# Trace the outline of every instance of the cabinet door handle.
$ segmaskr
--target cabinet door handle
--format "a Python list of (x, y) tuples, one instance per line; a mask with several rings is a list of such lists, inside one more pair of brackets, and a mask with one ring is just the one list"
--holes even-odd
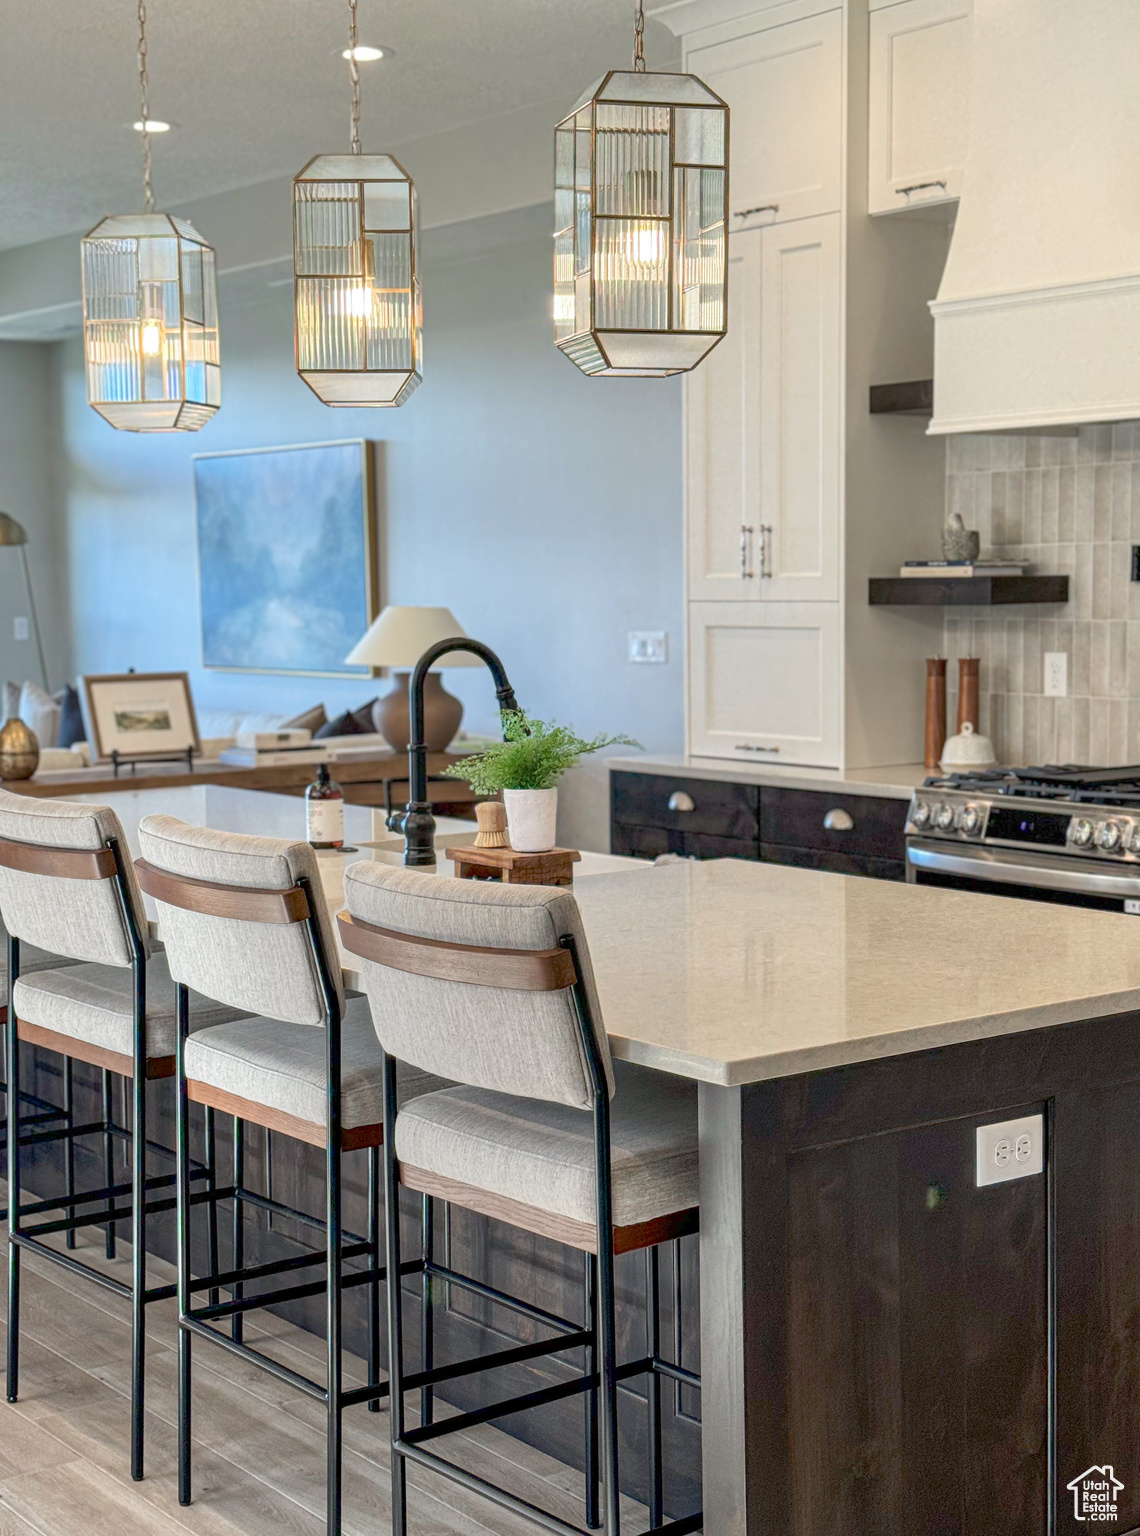
[(743, 220), (765, 212), (778, 213), (780, 204), (774, 204), (761, 205), (734, 213), (733, 217)]
[(747, 744), (736, 744), (734, 750), (757, 753), (769, 753), (774, 754), (779, 753), (781, 749), (778, 745), (767, 746), (763, 745)]
[(770, 542), (773, 532), (772, 526), (760, 524), (759, 529), (759, 535), (760, 577), (770, 579), (772, 574), (770, 564)]
[(675, 791), (670, 796), (667, 803), (668, 810), (674, 812), (691, 813), (696, 809), (694, 800), (685, 791)]
[(740, 551), (740, 559), (741, 563), (740, 574), (742, 580), (752, 579), (753, 575), (749, 560), (749, 540), (755, 530), (751, 525), (741, 525)]
[(823, 828), (831, 832), (849, 832), (854, 830), (855, 824), (850, 814), (844, 808), (833, 808), (826, 813), (823, 819)]
[(945, 180), (933, 180), (895, 189), (896, 195), (909, 196), (915, 192), (938, 189), (945, 193), (947, 189), (947, 184)]

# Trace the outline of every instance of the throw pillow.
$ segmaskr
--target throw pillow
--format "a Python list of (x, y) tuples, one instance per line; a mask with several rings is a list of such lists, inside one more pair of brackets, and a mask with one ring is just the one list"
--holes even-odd
[(313, 736), (327, 724), (328, 719), (324, 704), (321, 703), (294, 717), (283, 722), (283, 728), (308, 729)]
[(355, 711), (345, 711), (314, 732), (314, 739), (323, 739), (329, 737), (372, 733), (375, 729), (372, 718), (372, 708), (377, 701), (374, 699), (361, 706)]
[(60, 725), (57, 745), (61, 748), (69, 748), (86, 740), (86, 730), (81, 709), (79, 696), (74, 686), (68, 683), (62, 691)]
[(19, 716), (35, 735), (41, 749), (56, 747), (62, 710), (60, 704), (35, 683), (29, 680), (22, 685), (19, 704)]

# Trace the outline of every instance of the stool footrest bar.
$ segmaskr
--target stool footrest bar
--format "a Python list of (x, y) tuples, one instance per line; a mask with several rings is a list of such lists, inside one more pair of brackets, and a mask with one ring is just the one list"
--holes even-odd
[(409, 1445), (417, 1445), (450, 1433), (454, 1433), (528, 1409), (544, 1406), (588, 1391), (598, 1386), (600, 1377), (595, 1373), (509, 1399), (438, 1422), (427, 1424), (406, 1432), (405, 1439)]

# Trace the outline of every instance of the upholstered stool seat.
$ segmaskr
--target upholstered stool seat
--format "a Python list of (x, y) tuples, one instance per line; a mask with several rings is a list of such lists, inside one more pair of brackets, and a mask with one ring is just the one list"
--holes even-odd
[[(416, 1098), (402, 1107), (396, 1125), (396, 1155), (415, 1183), (425, 1172), (585, 1224), (595, 1225), (597, 1206), (593, 1116), (589, 1110), (472, 1087), (457, 1087)], [(624, 1062), (614, 1062), (615, 1092), (611, 1108), (611, 1139), (613, 1222), (618, 1228), (639, 1225), (697, 1207), (699, 1198), (696, 1084)]]
[[(115, 966), (95, 963), (68, 964), (27, 974), (26, 958), (21, 954), (21, 973), (12, 992), (19, 1021), (124, 1058), (131, 1058), (134, 1046), (132, 971)], [(164, 953), (156, 950), (149, 959), (146, 982), (146, 1044), (148, 1060), (169, 1059), (172, 1066), (176, 1040), (175, 990)], [(234, 1019), (235, 1011), (193, 993), (191, 1004), (191, 1030), (198, 1030)]]
[[(327, 1116), (328, 1092), (325, 1031), (310, 1026), (259, 1017), (202, 1030), (188, 1038), (185, 1050), (186, 1080), (215, 1089), (251, 1107), (260, 1106), (323, 1129)], [(357, 996), (347, 999), (341, 1026), (341, 1122), (345, 1132), (383, 1124), (383, 1054), (373, 1026), (367, 998)], [(400, 1077), (401, 1098), (432, 1092), (445, 1086), (443, 1079), (409, 1068)]]

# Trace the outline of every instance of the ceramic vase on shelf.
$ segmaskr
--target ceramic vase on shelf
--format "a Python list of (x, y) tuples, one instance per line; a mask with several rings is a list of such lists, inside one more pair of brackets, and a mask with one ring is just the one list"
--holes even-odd
[(543, 789), (505, 789), (502, 793), (507, 816), (507, 827), (511, 848), (517, 852), (546, 852), (553, 848), (556, 842), (557, 788)]
[(0, 779), (12, 781), (30, 778), (37, 768), (40, 754), (37, 737), (19, 717), (13, 716), (6, 721), (0, 731)]

